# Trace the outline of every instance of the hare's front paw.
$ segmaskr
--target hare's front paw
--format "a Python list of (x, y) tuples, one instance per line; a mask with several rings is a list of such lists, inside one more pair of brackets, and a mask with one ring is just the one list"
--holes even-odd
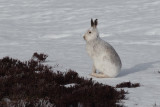
[(97, 78), (110, 78), (110, 77), (102, 73), (101, 74), (95, 73), (91, 73), (90, 75)]
[(93, 73), (93, 71), (90, 75), (90, 76), (98, 78), (101, 78), (101, 76), (99, 76), (104, 74)]
[(93, 76), (97, 74), (95, 73), (93, 73), (93, 72), (88, 75)]

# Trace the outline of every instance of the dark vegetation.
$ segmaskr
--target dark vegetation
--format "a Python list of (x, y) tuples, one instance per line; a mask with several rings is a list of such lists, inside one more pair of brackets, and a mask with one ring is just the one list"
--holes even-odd
[(36, 60), (40, 62), (44, 62), (48, 56), (48, 55), (42, 53), (38, 54), (36, 51), (32, 56), (32, 59), (35, 60)]
[(133, 88), (140, 87), (140, 84), (138, 83), (125, 82), (119, 84), (118, 85), (117, 83), (116, 88), (125, 88), (125, 87), (129, 88)]
[[(25, 105), (25, 107), (68, 107), (72, 105), (72, 107), (76, 107), (80, 106), (85, 107), (122, 107), (122, 105), (118, 105), (117, 103), (121, 101), (123, 99), (125, 99), (125, 94), (127, 93), (123, 90), (118, 91), (113, 87), (99, 83), (95, 82), (91, 79), (84, 79), (83, 77), (79, 77), (77, 72), (73, 71), (74, 70), (69, 70), (65, 73), (63, 73), (59, 71), (55, 71), (49, 66), (42, 63), (43, 62), (44, 62), (47, 57), (47, 55), (42, 54), (34, 53), (33, 57), (28, 61), (22, 62), (19, 60), (8, 57), (4, 57), (3, 59), (0, 59), (0, 107), (22, 107), (22, 105)], [(75, 83), (76, 85), (69, 87), (65, 87), (65, 85), (70, 83)], [(35, 60), (36, 57), (39, 60)]]

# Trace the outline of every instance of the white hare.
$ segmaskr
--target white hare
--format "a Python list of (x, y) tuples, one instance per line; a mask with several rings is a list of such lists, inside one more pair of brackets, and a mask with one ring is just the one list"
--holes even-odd
[[(98, 21), (97, 20), (97, 19), (93, 22), (92, 18), (91, 21), (91, 26), (84, 35), (83, 37), (86, 42), (86, 48), (87, 52), (92, 59), (93, 61), (93, 67), (91, 75), (92, 76), (99, 78), (109, 78), (116, 77), (119, 73), (121, 69), (122, 64), (119, 56), (115, 50), (111, 45), (100, 38), (99, 35), (97, 28)], [(100, 72), (98, 73), (96, 73), (96, 70)]]

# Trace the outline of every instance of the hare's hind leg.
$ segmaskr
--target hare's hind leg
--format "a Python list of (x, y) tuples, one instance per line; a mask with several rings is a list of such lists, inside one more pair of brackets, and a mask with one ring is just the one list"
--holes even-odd
[(110, 78), (108, 75), (104, 74), (102, 74), (92, 73), (91, 76), (98, 78)]

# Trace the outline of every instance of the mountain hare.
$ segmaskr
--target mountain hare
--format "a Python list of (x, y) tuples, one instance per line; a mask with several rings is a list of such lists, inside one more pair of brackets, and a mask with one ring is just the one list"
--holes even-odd
[[(92, 18), (91, 20), (91, 26), (87, 32), (85, 33), (83, 37), (86, 42), (86, 48), (87, 52), (92, 59), (93, 61), (93, 67), (91, 75), (92, 76), (99, 78), (107, 78), (116, 77), (120, 71), (122, 66), (121, 61), (119, 56), (115, 50), (111, 45), (100, 38), (99, 35), (97, 28), (98, 21), (97, 20), (97, 19), (93, 22)], [(98, 72), (100, 73), (96, 73), (96, 70), (100, 71)]]

